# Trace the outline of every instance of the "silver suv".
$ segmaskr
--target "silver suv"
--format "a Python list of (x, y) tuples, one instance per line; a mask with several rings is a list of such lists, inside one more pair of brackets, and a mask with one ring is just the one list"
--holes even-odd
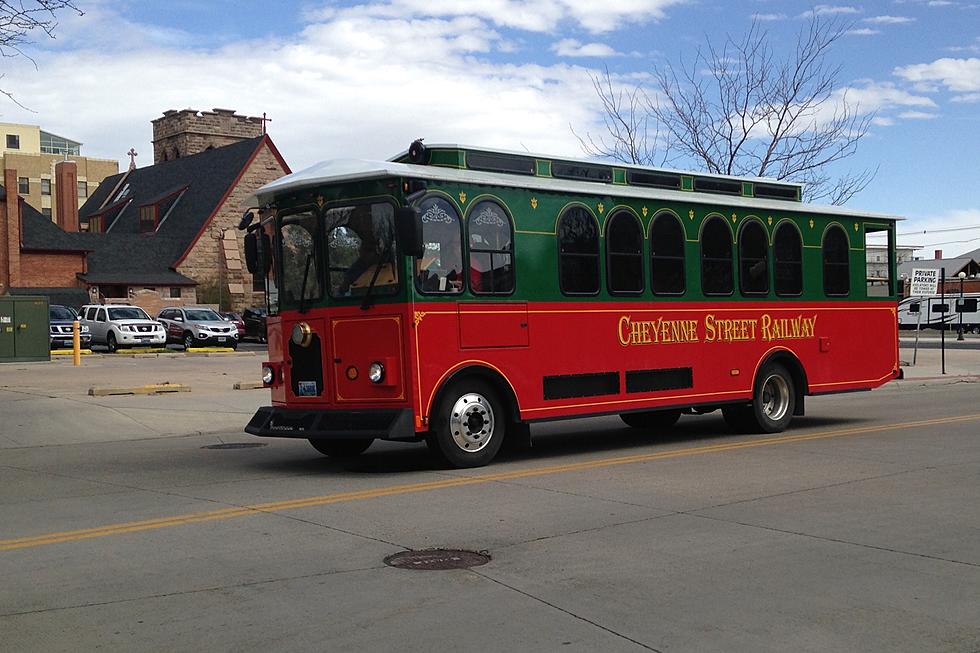
[(152, 346), (163, 346), (166, 342), (166, 334), (160, 324), (153, 320), (141, 307), (126, 305), (105, 304), (107, 305), (85, 305), (80, 309), (79, 320), (81, 325), (88, 328), (91, 334), (91, 343), (105, 345), (111, 353), (119, 348), (143, 345)]
[(180, 342), (187, 349), (197, 346), (220, 346), (238, 349), (238, 330), (235, 324), (223, 318), (209, 307), (191, 307), (169, 308), (160, 312), (157, 319), (165, 327), (168, 342)]

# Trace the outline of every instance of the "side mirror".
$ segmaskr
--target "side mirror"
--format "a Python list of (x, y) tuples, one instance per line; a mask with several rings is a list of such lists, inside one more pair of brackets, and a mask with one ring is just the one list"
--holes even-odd
[(265, 231), (259, 227), (250, 230), (244, 238), (245, 261), (248, 272), (252, 274), (262, 273), (268, 275), (271, 268), (271, 239)]
[(238, 226), (238, 230), (244, 230), (250, 225), (254, 218), (254, 213), (250, 210), (244, 213), (240, 221)]
[(401, 207), (396, 209), (394, 216), (398, 243), (400, 250), (403, 255), (417, 258), (422, 257), (424, 244), (423, 242), (421, 216), (417, 207)]

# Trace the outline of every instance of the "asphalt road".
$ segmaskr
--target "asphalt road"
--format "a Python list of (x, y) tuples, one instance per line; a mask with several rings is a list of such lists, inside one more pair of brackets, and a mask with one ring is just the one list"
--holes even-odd
[[(731, 436), (717, 415), (684, 417), (670, 436), (631, 431), (614, 416), (534, 426), (535, 446), (481, 470), (437, 469), (420, 445), (377, 443), (361, 458), (345, 463), (322, 458), (305, 441), (257, 440), (235, 430), (208, 434), (41, 446), (11, 446), (0, 451), (0, 649), (12, 651), (356, 650), (385, 651), (979, 651), (980, 635), (980, 418), (977, 383), (897, 384), (874, 392), (808, 400), (808, 415), (781, 436)], [(436, 546), (488, 552), (491, 562), (468, 570), (426, 571), (395, 569), (382, 562), (390, 553)], [(204, 448), (221, 443), (264, 444), (245, 448)], [(166, 413), (146, 413), (138, 419), (166, 419)]]

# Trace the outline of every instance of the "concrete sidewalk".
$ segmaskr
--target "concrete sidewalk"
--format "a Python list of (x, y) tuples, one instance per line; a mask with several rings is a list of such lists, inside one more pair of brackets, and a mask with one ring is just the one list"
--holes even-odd
[(905, 376), (905, 381), (926, 381), (941, 380), (945, 378), (971, 379), (980, 381), (980, 350), (948, 347), (946, 351), (945, 375), (942, 374), (941, 349), (924, 349), (920, 347), (915, 357), (916, 365), (912, 366), (913, 354), (913, 347), (903, 339), (900, 344), (899, 354)]

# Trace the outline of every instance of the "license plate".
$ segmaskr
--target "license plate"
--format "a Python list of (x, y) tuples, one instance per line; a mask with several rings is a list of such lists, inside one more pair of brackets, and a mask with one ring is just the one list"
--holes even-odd
[(298, 396), (317, 396), (317, 385), (315, 381), (298, 381)]
[(142, 342), (149, 342), (153, 339), (152, 338), (151, 336), (139, 336), (139, 340)]
[(218, 342), (224, 342), (226, 341), (226, 337), (218, 337)]

